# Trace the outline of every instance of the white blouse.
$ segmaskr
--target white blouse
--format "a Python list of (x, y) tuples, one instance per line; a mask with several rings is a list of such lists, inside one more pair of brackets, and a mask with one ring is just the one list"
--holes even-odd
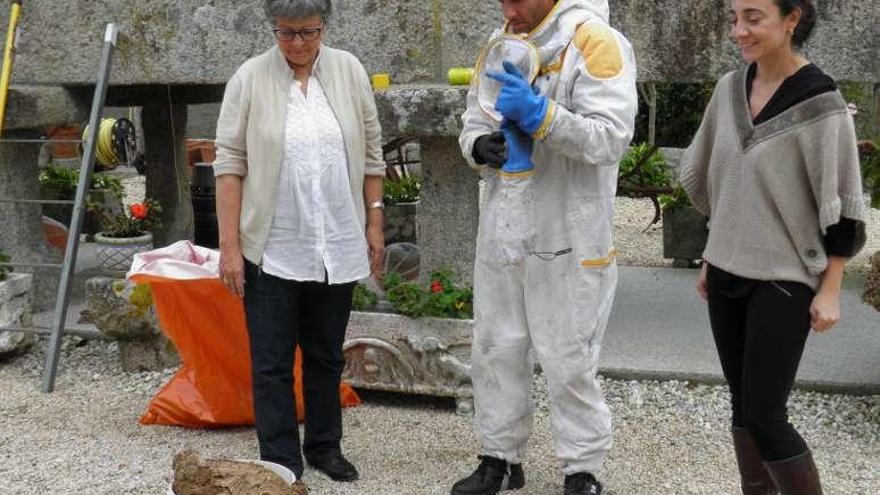
[(278, 198), (263, 258), (263, 272), (288, 280), (325, 282), (325, 272), (330, 284), (339, 284), (353, 282), (369, 276), (370, 270), (365, 234), (361, 229), (350, 189), (347, 158), (340, 126), (318, 80), (313, 76), (308, 79), (307, 96), (302, 93), (299, 80), (291, 84), (287, 101), (284, 148)]

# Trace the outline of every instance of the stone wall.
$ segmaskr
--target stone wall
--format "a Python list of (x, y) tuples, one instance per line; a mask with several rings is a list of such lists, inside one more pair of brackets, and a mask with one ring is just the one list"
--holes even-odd
[[(113, 85), (223, 85), (242, 62), (273, 44), (262, 10), (263, 0), (95, 0), (85, 1), (29, 0), (24, 5), (14, 82), (83, 85), (93, 84), (105, 23), (116, 22), (120, 28), (118, 54), (112, 80)], [(369, 72), (390, 72), (395, 83), (441, 82), (449, 67), (472, 66), (479, 48), (493, 28), (501, 24), (497, 0), (336, 0), (327, 43), (352, 51), (362, 60)], [(611, 0), (612, 23), (630, 38), (637, 53), (641, 79), (675, 81), (712, 80), (741, 63), (729, 37), (728, 0)], [(880, 0), (825, 0), (818, 2), (819, 24), (807, 48), (808, 55), (836, 79), (855, 81), (880, 81), (880, 29)]]

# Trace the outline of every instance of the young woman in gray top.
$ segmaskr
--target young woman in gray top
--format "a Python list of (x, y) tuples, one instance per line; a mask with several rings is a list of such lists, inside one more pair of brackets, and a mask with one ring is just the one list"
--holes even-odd
[(818, 473), (807, 445), (788, 420), (786, 405), (810, 328), (820, 332), (829, 330), (840, 319), (840, 288), (846, 259), (857, 253), (864, 243), (863, 200), (854, 126), (843, 99), (832, 80), (796, 50), (808, 38), (817, 17), (811, 0), (731, 0), (730, 7), (732, 34), (749, 66), (724, 76), (717, 84), (700, 128), (685, 156), (681, 182), (696, 207), (710, 217), (710, 234), (697, 287), (699, 294), (708, 301), (710, 321), (723, 370), (731, 391), (733, 439), (744, 494), (814, 495), (822, 493)]

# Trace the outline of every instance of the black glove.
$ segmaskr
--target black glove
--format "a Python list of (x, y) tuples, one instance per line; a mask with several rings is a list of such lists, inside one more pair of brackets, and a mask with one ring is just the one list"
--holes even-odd
[(476, 139), (473, 146), (472, 155), (477, 164), (485, 164), (492, 168), (496, 169), (501, 168), (507, 159), (506, 147), (504, 135), (501, 131), (497, 131), (490, 134), (486, 134), (481, 136)]

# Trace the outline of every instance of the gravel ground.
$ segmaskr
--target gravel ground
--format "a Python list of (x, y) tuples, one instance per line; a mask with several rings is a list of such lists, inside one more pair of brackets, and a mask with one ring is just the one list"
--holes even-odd
[[(174, 453), (190, 447), (209, 457), (255, 458), (259, 455), (253, 429), (196, 430), (136, 424), (152, 395), (170, 378), (174, 370), (152, 373), (126, 373), (120, 368), (117, 344), (67, 337), (64, 342), (56, 391), (49, 395), (38, 392), (46, 342), (42, 339), (31, 351), (0, 366), (0, 494), (164, 494), (171, 477), (171, 463)], [(728, 408), (725, 388), (681, 382), (635, 382), (603, 380), (614, 417), (615, 443), (601, 476), (608, 495), (701, 494), (738, 494), (737, 476), (727, 432)], [(364, 405), (344, 411), (346, 453), (362, 472), (362, 481), (340, 485), (309, 469), (305, 480), (317, 494), (446, 494), (451, 484), (474, 469), (478, 448), (470, 419), (455, 415), (453, 403), (444, 400), (366, 393)], [(814, 449), (827, 494), (880, 494), (880, 396), (860, 397), (799, 392), (794, 393), (789, 407), (792, 420)], [(658, 224), (646, 230), (654, 212), (649, 200), (618, 198), (615, 232), (621, 265), (671, 267), (671, 260), (662, 259), (662, 227)], [(561, 475), (554, 460), (546, 388), (540, 375), (535, 379), (536, 416), (526, 464), (527, 487), (516, 493), (544, 495), (561, 492)], [(850, 265), (850, 271), (862, 271), (870, 254), (880, 249), (880, 210), (868, 210), (868, 245)], [(143, 199), (144, 177), (122, 174), (127, 203)]]
[[(209, 457), (254, 458), (258, 452), (253, 429), (198, 430), (138, 425), (136, 420), (154, 392), (171, 376), (172, 370), (154, 373), (124, 373), (118, 363), (118, 348), (114, 343), (86, 341), (71, 337), (65, 339), (56, 392), (46, 395), (38, 391), (46, 341), (42, 340), (32, 351), (0, 366), (0, 467), (0, 494), (164, 494), (171, 477), (172, 455), (190, 447)], [(680, 382), (603, 381), (614, 416), (615, 444), (601, 476), (609, 495), (702, 494), (738, 494), (735, 469), (727, 432), (727, 393), (724, 388)], [(470, 419), (455, 415), (452, 402), (431, 399), (369, 394), (364, 405), (344, 411), (346, 452), (362, 472), (362, 480), (351, 484), (337, 484), (309, 469), (304, 479), (316, 494), (446, 494), (451, 483), (474, 468), (478, 450)], [(880, 396), (862, 397), (796, 392), (790, 404), (791, 418), (813, 447), (828, 494), (880, 494)], [(536, 420), (526, 464), (527, 487), (516, 493), (544, 495), (561, 492), (561, 476), (554, 462), (546, 388), (540, 375), (535, 380)]]

